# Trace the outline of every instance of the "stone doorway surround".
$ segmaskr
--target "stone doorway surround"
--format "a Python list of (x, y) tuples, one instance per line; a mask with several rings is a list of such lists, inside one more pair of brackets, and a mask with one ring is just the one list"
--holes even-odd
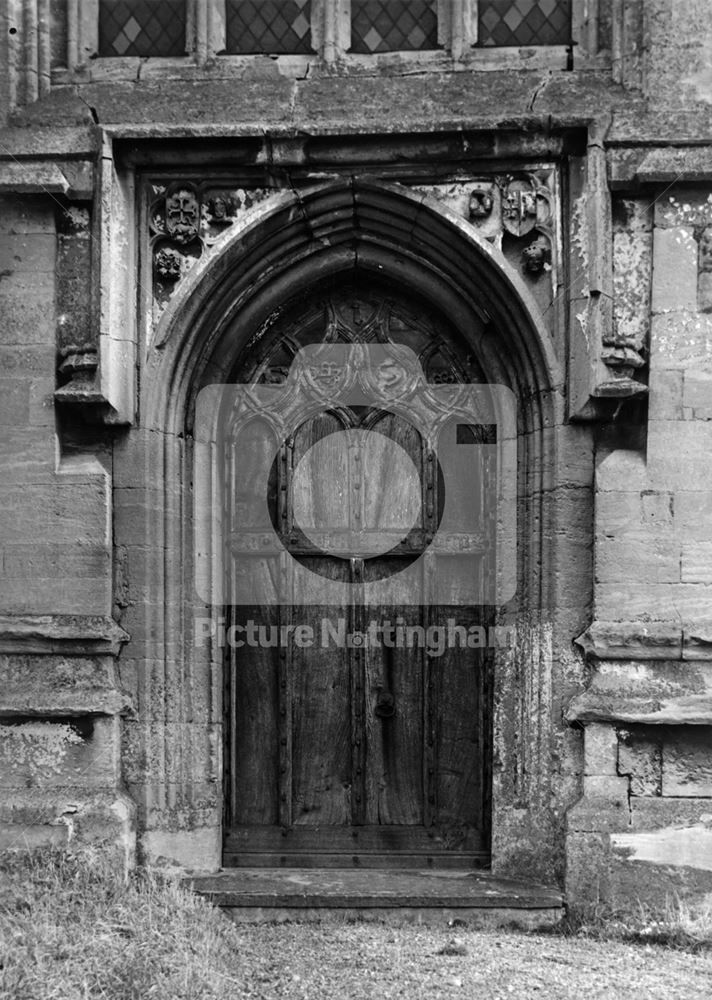
[[(134, 596), (120, 619), (131, 638), (122, 652), (120, 669), (138, 695), (138, 717), (124, 725), (124, 753), (128, 786), (138, 805), (139, 842), (145, 857), (203, 870), (216, 870), (222, 861), (222, 652), (194, 641), (194, 618), (214, 614), (210, 607), (196, 605), (193, 593), (192, 505), (212, 503), (210, 483), (191, 484), (192, 413), (200, 386), (226, 380), (243, 343), (235, 343), (235, 332), (253, 330), (294, 290), (355, 267), (417, 288), (463, 332), (485, 328), (472, 345), (492, 381), (511, 386), (519, 401), (519, 489), (516, 598), (500, 610), (499, 622), (512, 630), (513, 645), (496, 651), (494, 690), (494, 753), (492, 787), (492, 855), (494, 872), (553, 880), (561, 875), (565, 810), (579, 796), (574, 781), (581, 738), (562, 723), (561, 709), (576, 689), (578, 664), (569, 642), (586, 624), (590, 578), (585, 531), (567, 532), (566, 525), (585, 525), (590, 512), (590, 447), (587, 429), (566, 423), (560, 307), (541, 309), (523, 256), (519, 269), (473, 224), (484, 200), (479, 184), (471, 184), (466, 219), (425, 186), (417, 188), (352, 172), (270, 194), (215, 240), (210, 253), (192, 264), (149, 336), (141, 369), (138, 425), (117, 443), (114, 454), (115, 542)], [(553, 220), (547, 243), (561, 261), (560, 226)]]

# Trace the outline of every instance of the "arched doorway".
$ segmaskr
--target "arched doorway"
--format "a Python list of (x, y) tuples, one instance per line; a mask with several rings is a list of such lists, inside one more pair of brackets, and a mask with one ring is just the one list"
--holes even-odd
[[(489, 862), (492, 654), (487, 642), (494, 611), (493, 604), (464, 604), (460, 590), (470, 576), (481, 591), (485, 574), (493, 572), (496, 511), (488, 434), (494, 440), (493, 425), (457, 423), (452, 429), (461, 439), (462, 461), (473, 466), (466, 482), (447, 476), (448, 493), (428, 418), (426, 396), (413, 391), (417, 422), (389, 408), (390, 390), (405, 347), (432, 387), (485, 384), (484, 372), (467, 338), (413, 289), (351, 268), (285, 301), (238, 359), (231, 377), (239, 384), (284, 385), (284, 407), (292, 405), (297, 416), (286, 440), (271, 412), (228, 417), (222, 442), (226, 595), (225, 707), (226, 865), (471, 865)], [(357, 345), (378, 354), (386, 385), (371, 381), (366, 392), (335, 391), (336, 405), (296, 407), (289, 379), (302, 354), (315, 345), (344, 345), (315, 371), (319, 377), (342, 378), (333, 360), (343, 357), (356, 366), (349, 349)], [(257, 562), (255, 552), (271, 542), (260, 515), (260, 488), (267, 493), (275, 539), (270, 556)], [(334, 603), (323, 605), (322, 578), (344, 592)], [(375, 601), (369, 583), (389, 578), (388, 598)], [(446, 405), (436, 415), (440, 440), (448, 427)], [(435, 594), (434, 575), (448, 574)], [(476, 537), (476, 556), (462, 549)]]
[[(558, 779), (552, 764), (563, 736), (553, 688), (568, 667), (559, 654), (581, 630), (586, 600), (576, 562), (557, 553), (561, 524), (577, 509), (585, 519), (590, 499), (584, 481), (559, 494), (556, 489), (571, 476), (570, 458), (582, 432), (564, 425), (563, 377), (551, 336), (526, 287), (504, 258), (462, 219), (436, 203), (396, 185), (355, 178), (334, 181), (299, 193), (282, 191), (224, 237), (212, 257), (195, 265), (167, 310), (147, 351), (141, 378), (141, 426), (115, 455), (115, 473), (129, 488), (131, 506), (144, 512), (144, 526), (116, 543), (135, 547), (146, 599), (134, 610), (132, 639), (125, 653), (145, 669), (136, 744), (147, 761), (141, 781), (132, 787), (145, 822), (142, 840), (146, 854), (168, 856), (194, 867), (219, 867), (223, 862), (223, 830), (248, 817), (230, 813), (231, 756), (224, 757), (226, 709), (224, 633), (227, 577), (222, 540), (196, 530), (196, 510), (225, 511), (226, 491), (218, 476), (194, 476), (195, 403), (206, 386), (231, 383), (241, 365), (258, 362), (269, 331), (289, 322), (286, 306), (301, 301), (307, 312), (322, 288), (353, 283), (385, 289), (401, 306), (433, 317), (437, 334), (456, 345), (453, 354), (471, 379), (472, 363), (488, 381), (508, 387), (517, 396), (517, 540), (511, 555), (517, 593), (496, 611), (498, 623), (514, 627), (513, 645), (492, 650), (491, 690), (480, 703), (491, 706), (491, 782), (486, 771), (489, 754), (479, 755), (481, 790), (467, 799), (481, 804), (469, 823), (481, 836), (469, 845), (487, 847), (489, 816), (493, 868), (499, 872), (551, 874), (560, 856), (564, 814), (574, 792)], [(197, 577), (208, 582), (209, 593), (195, 586)], [(487, 740), (487, 721), (477, 737)]]

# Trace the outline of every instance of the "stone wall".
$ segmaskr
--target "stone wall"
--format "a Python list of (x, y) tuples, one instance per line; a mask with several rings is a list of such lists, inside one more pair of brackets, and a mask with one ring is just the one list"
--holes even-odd
[[(595, 625), (583, 640), (595, 674), (586, 694), (576, 700), (569, 716), (586, 725), (584, 799), (569, 814), (569, 892), (580, 901), (620, 906), (637, 895), (657, 903), (673, 890), (704, 898), (712, 891), (712, 806), (709, 773), (712, 756), (712, 701), (710, 697), (712, 568), (710, 538), (712, 496), (708, 457), (711, 449), (712, 332), (707, 284), (707, 237), (712, 216), (712, 185), (676, 186), (652, 190), (649, 198), (621, 206), (624, 224), (615, 236), (625, 268), (617, 287), (616, 314), (628, 337), (638, 338), (640, 326), (649, 324), (649, 402), (645, 421), (602, 434), (597, 459), (595, 507)], [(649, 310), (643, 292), (649, 272), (651, 220), (652, 225), (652, 286)]]
[[(56, 220), (66, 209), (48, 196), (8, 197), (0, 198), (0, 353), (0, 414), (2, 459), (0, 541), (2, 572), (0, 583), (0, 842), (3, 846), (107, 840), (126, 864), (133, 857), (132, 802), (120, 791), (119, 714), (130, 707), (116, 685), (114, 656), (120, 631), (112, 622), (111, 495), (110, 465), (100, 451), (86, 452), (75, 434), (74, 447), (60, 437), (54, 397), (56, 383), (57, 329), (69, 319), (64, 311), (57, 312), (56, 264), (62, 248), (56, 232)], [(75, 277), (80, 287), (89, 287), (86, 269)]]

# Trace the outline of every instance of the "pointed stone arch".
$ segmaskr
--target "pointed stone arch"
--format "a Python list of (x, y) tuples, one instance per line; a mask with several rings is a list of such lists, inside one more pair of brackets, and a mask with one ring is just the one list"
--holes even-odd
[[(122, 658), (140, 677), (139, 719), (127, 725), (127, 741), (146, 765), (128, 781), (141, 809), (144, 851), (195, 867), (218, 867), (221, 859), (221, 654), (214, 644), (198, 642), (206, 610), (197, 606), (192, 587), (192, 504), (212, 502), (210, 483), (191, 483), (191, 428), (196, 395), (205, 384), (227, 381), (238, 356), (284, 300), (328, 277), (350, 273), (384, 276), (404, 289), (413, 288), (458, 329), (476, 354), (489, 381), (508, 385), (520, 400), (519, 427), (518, 593), (500, 613), (501, 624), (512, 626), (513, 646), (497, 650), (494, 699), (493, 862), (497, 870), (552, 876), (569, 791), (557, 787), (551, 763), (564, 736), (552, 695), (554, 670), (565, 670), (570, 641), (586, 622), (587, 593), (557, 540), (564, 518), (585, 518), (588, 500), (586, 469), (571, 473), (568, 456), (580, 447), (582, 432), (564, 425), (564, 375), (552, 336), (524, 282), (500, 254), (464, 220), (430, 198), (395, 184), (349, 177), (304, 190), (281, 192), (261, 204), (225, 235), (209, 258), (195, 265), (158, 326), (142, 367), (139, 424), (115, 455), (116, 481), (139, 511), (134, 538), (117, 533), (116, 544), (135, 554), (138, 599), (128, 624), (132, 637)], [(562, 608), (560, 598), (567, 588), (574, 606)]]

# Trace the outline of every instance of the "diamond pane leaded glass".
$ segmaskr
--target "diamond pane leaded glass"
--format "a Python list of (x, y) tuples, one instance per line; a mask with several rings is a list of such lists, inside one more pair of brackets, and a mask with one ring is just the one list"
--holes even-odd
[(226, 0), (226, 22), (227, 52), (238, 54), (264, 53), (271, 54), (302, 54), (312, 52), (310, 23), (311, 15), (311, 0)]
[(571, 40), (571, 0), (479, 0), (478, 11), (478, 46), (522, 46), (567, 45)]
[(181, 56), (186, 54), (186, 0), (99, 0), (99, 55), (103, 57), (136, 56)]
[(393, 51), (434, 49), (438, 47), (437, 32), (437, 0), (351, 0), (352, 21), (351, 26), (351, 51), (355, 53), (375, 53)]

